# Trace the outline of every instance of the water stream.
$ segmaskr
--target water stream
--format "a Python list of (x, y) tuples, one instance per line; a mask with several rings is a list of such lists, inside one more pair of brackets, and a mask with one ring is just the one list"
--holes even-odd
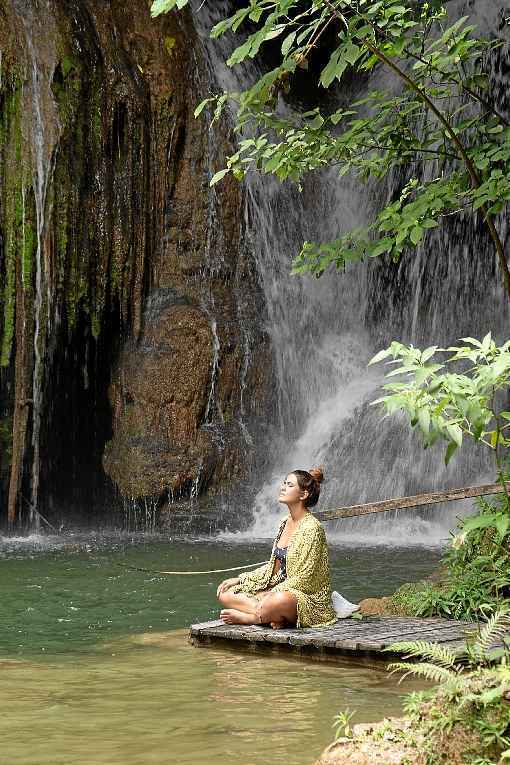
[(41, 518), (37, 512), (41, 464), (40, 455), (40, 443), (41, 421), (44, 403), (44, 381), (46, 338), (51, 329), (51, 274), (44, 240), (47, 216), (47, 195), (54, 167), (54, 150), (57, 143), (59, 127), (58, 113), (51, 89), (51, 83), (56, 63), (54, 31), (55, 22), (49, 0), (37, 0), (33, 2), (14, 0), (13, 5), (23, 25), (29, 59), (30, 76), (28, 80), (27, 91), (26, 129), (29, 133), (36, 214), (36, 235), (37, 239), (35, 271), (34, 332), (34, 362), (32, 390), (33, 403), (32, 444), (33, 453), (31, 477), (32, 494), (31, 499), (30, 528), (38, 530)]
[[(289, 277), (290, 262), (306, 239), (326, 241), (349, 229), (365, 223), (375, 208), (396, 191), (402, 181), (396, 177), (388, 183), (365, 186), (348, 178), (340, 178), (334, 168), (305, 178), (301, 193), (291, 183), (280, 184), (273, 178), (249, 173), (245, 183), (247, 243), (255, 260), (266, 303), (266, 328), (271, 340), (277, 391), (271, 469), (254, 502), (252, 526), (245, 532), (246, 536), (271, 537), (280, 512), (274, 501), (279, 480), (289, 470), (323, 464), (327, 480), (321, 502), (324, 508), (482, 482), (493, 477), (494, 467), (481, 448), (465, 448), (445, 469), (443, 448), (438, 446), (426, 452), (403, 419), (384, 419), (369, 403), (377, 397), (382, 373), (368, 373), (366, 365), (372, 354), (395, 338), (424, 346), (441, 343), (451, 344), (464, 335), (484, 335), (489, 329), (503, 337), (508, 321), (508, 311), (490, 242), (478, 223), (462, 217), (432, 233), (416, 252), (407, 254), (399, 265), (381, 262), (351, 266), (342, 274), (331, 272), (319, 279)], [(343, 538), (390, 542), (396, 540), (444, 541), (456, 518), (472, 506), (459, 504), (376, 519), (359, 519), (342, 523), (337, 532)], [(253, 61), (229, 69), (224, 62), (239, 39), (208, 40), (208, 30), (229, 11), (229, 2), (194, 3), (194, 13), (209, 64), (210, 92), (243, 90), (253, 83), (259, 70)], [(485, 34), (502, 29), (503, 4), (457, 1), (448, 4), (452, 16), (472, 13)], [(509, 51), (504, 47), (491, 61), (494, 90), (501, 110), (509, 109), (508, 99), (501, 85), (502, 72), (508, 71)], [(392, 85), (384, 71), (375, 73), (366, 88)], [(497, 223), (504, 238), (509, 223), (504, 216)], [(339, 88), (339, 101), (358, 95)], [(280, 101), (279, 109), (290, 110), (291, 106)]]

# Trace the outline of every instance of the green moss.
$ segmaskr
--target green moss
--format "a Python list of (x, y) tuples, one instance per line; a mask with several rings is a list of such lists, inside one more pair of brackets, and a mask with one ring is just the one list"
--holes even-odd
[(92, 333), (93, 337), (97, 340), (100, 334), (101, 330), (101, 319), (99, 314), (94, 313), (91, 319), (91, 323)]
[(12, 457), (12, 417), (4, 418), (0, 421), (0, 465), (3, 471), (11, 465)]
[(3, 323), (0, 350), (0, 367), (9, 365), (14, 334), (16, 298), (16, 269), (17, 259), (23, 248), (23, 226), (24, 216), (23, 193), (23, 176), (24, 172), (22, 150), (21, 107), (21, 83), (14, 77), (7, 80), (9, 89), (6, 100), (6, 121), (4, 125), (4, 145), (2, 151), (3, 163), (7, 171), (4, 177), (2, 195), (4, 199), (3, 222), (5, 249), (5, 265), (3, 299)]
[(428, 605), (436, 593), (440, 595), (440, 589), (433, 582), (422, 581), (415, 583), (408, 583), (401, 586), (391, 597), (388, 609), (391, 613), (403, 616), (422, 616), (426, 610)]
[(76, 63), (72, 57), (66, 54), (62, 59), (60, 64), (62, 72), (64, 78), (66, 78), (72, 70), (76, 69)]
[(25, 288), (31, 284), (31, 277), (37, 245), (37, 237), (35, 229), (31, 223), (25, 222), (22, 255), (22, 267), (23, 283)]
[(176, 40), (174, 37), (168, 36), (164, 38), (164, 47), (166, 52), (169, 56), (173, 56), (174, 48), (176, 44)]

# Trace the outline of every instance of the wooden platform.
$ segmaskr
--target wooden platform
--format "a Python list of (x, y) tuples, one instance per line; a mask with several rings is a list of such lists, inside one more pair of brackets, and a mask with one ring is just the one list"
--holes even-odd
[(444, 644), (461, 653), (465, 646), (466, 635), (478, 629), (475, 623), (433, 618), (390, 617), (366, 617), (361, 620), (350, 619), (338, 620), (336, 624), (326, 628), (273, 630), (263, 626), (228, 625), (219, 620), (192, 625), (190, 629), (190, 641), (196, 645), (248, 648), (258, 650), (273, 650), (316, 659), (377, 659), (384, 662), (395, 658), (395, 653), (383, 652), (385, 648), (396, 642), (422, 640)]

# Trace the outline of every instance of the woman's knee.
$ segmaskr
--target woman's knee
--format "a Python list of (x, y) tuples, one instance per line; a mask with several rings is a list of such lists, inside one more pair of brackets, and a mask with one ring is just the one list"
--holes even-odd
[(272, 621), (282, 616), (286, 618), (292, 618), (297, 611), (297, 602), (295, 597), (290, 593), (283, 592), (272, 594), (266, 597), (260, 604), (258, 611), (261, 623)]
[(229, 606), (228, 605), (232, 602), (232, 594), (231, 592), (230, 594), (228, 590), (223, 592), (217, 597), (220, 603), (220, 604)]

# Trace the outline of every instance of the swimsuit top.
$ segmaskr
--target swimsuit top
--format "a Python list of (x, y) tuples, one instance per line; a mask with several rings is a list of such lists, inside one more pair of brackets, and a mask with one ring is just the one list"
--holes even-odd
[(287, 575), (286, 571), (286, 567), (287, 547), (281, 548), (275, 545), (274, 551), (275, 559), (280, 561), (280, 571), (285, 579)]

